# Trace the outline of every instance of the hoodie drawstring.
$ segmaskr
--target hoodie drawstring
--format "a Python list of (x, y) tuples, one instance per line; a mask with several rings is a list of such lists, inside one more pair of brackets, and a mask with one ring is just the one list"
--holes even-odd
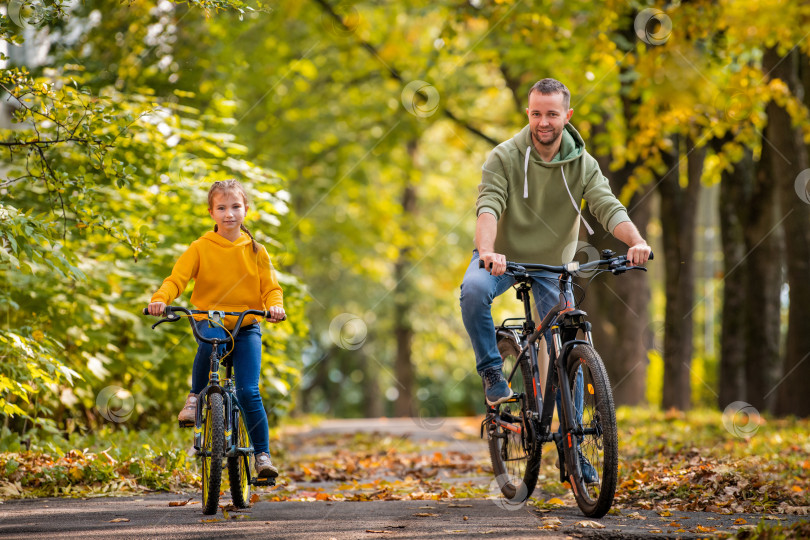
[(528, 198), (528, 168), (531, 150), (531, 146), (528, 146), (525, 154), (524, 173), (524, 188), (523, 199)]
[[(560, 168), (564, 185), (574, 208), (585, 227), (589, 235), (593, 235), (594, 231), (584, 218), (582, 215), (580, 206), (576, 204), (576, 203), (567, 184), (562, 165)], [(524, 188), (523, 199), (528, 198), (528, 168), (531, 150), (531, 146), (528, 146), (525, 153), (524, 172)]]

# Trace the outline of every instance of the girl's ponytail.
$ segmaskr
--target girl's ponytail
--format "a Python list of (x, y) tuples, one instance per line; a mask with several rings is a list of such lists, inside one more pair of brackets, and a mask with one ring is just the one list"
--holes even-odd
[[(252, 242), (253, 252), (256, 253), (258, 252), (258, 246), (250, 231), (242, 224), (240, 227), (240, 229), (247, 233), (250, 238)], [(215, 233), (216, 231), (216, 225), (215, 227)]]

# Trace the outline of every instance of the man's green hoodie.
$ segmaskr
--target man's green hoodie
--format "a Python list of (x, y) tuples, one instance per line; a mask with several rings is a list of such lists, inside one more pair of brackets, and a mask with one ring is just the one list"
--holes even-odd
[(495, 216), (498, 224), (494, 251), (505, 255), (508, 261), (556, 265), (571, 262), (576, 251), (580, 218), (578, 210), (584, 197), (590, 211), (611, 234), (618, 223), (630, 220), (625, 208), (613, 194), (595, 159), (586, 151), (583, 139), (570, 123), (565, 125), (559, 152), (551, 162), (544, 162), (532, 143), (528, 125), (511, 139), (497, 146), (489, 155), (484, 165), (477, 203), (477, 215), (487, 212)]

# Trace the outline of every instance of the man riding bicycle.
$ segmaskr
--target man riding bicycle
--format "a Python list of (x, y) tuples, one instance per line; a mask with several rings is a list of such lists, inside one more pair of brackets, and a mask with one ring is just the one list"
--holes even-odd
[[(563, 264), (572, 258), (581, 220), (592, 235), (592, 230), (581, 215), (581, 201), (586, 200), (591, 212), (605, 229), (629, 246), (627, 258), (634, 265), (645, 264), (651, 250), (630, 219), (625, 208), (614, 195), (596, 160), (586, 151), (583, 139), (569, 122), (573, 114), (569, 90), (559, 81), (547, 78), (535, 83), (529, 91), (527, 112), (529, 124), (513, 137), (495, 148), (484, 163), (477, 204), (477, 222), (473, 255), (463, 280), (460, 299), (463, 322), (471, 340), (476, 359), (476, 367), (483, 380), (487, 404), (493, 407), (510, 399), (513, 393), (504, 377), (491, 310), (493, 299), (514, 285), (514, 278), (504, 274), (507, 260), (526, 263)], [(532, 285), (535, 303), (541, 318), (558, 302), (558, 289), (550, 279), (557, 276), (536, 272)], [(583, 470), (587, 475), (596, 474), (590, 464), (583, 463)], [(546, 342), (550, 349), (550, 332), (545, 333)], [(484, 261), (484, 268), (479, 268), (479, 260)]]

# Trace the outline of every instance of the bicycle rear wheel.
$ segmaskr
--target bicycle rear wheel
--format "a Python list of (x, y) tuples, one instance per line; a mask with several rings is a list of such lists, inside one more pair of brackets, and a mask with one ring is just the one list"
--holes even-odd
[[(584, 432), (579, 445), (579, 455), (573, 453), (567, 459), (569, 478), (576, 501), (581, 510), (586, 516), (598, 518), (604, 516), (612, 506), (618, 477), (618, 437), (613, 397), (607, 374), (601, 359), (595, 349), (589, 345), (577, 345), (569, 352), (567, 360), (569, 387), (574, 398), (577, 414), (581, 413), (581, 425)], [(599, 480), (594, 483), (587, 483), (581, 474), (577, 477), (573, 459), (578, 459), (582, 471), (583, 457), (595, 470)], [(579, 392), (582, 396), (581, 405), (577, 405), (578, 377), (582, 378)], [(570, 448), (564, 443), (567, 454)]]
[[(230, 487), (233, 503), (238, 508), (249, 508), (251, 491), (250, 478), (254, 459), (253, 452), (242, 455), (238, 454), (232, 457), (228, 457), (228, 466)], [(250, 448), (250, 442), (247, 429), (245, 425), (244, 418), (237, 407), (234, 404), (234, 420), (236, 444), (237, 448)]]
[(534, 424), (524, 417), (523, 402), (534, 418), (539, 418), (536, 395), (536, 386), (532, 384), (532, 372), (528, 361), (524, 361), (515, 369), (520, 350), (517, 342), (513, 336), (503, 333), (498, 333), (498, 347), (504, 362), (503, 371), (513, 391), (524, 396), (522, 402), (507, 402), (496, 407), (500, 423), (490, 424), (489, 450), (494, 473), (501, 492), (510, 504), (520, 504), (530, 497), (536, 485), (539, 472), (542, 448), (535, 440)]
[(210, 393), (208, 397), (208, 403), (203, 412), (202, 482), (203, 494), (203, 513), (208, 515), (217, 513), (220, 492), (221, 480), (224, 451), (224, 411), (222, 395), (217, 393)]

